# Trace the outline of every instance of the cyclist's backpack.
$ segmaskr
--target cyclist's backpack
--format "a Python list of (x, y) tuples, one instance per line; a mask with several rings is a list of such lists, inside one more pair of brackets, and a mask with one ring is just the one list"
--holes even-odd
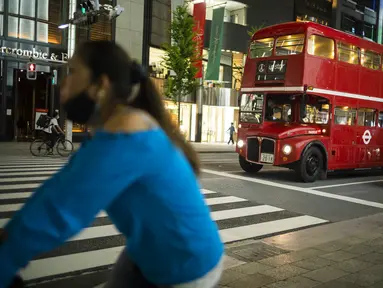
[(51, 119), (52, 118), (47, 115), (43, 114), (42, 113), (36, 123), (38, 127), (40, 127), (44, 129), (49, 127)]

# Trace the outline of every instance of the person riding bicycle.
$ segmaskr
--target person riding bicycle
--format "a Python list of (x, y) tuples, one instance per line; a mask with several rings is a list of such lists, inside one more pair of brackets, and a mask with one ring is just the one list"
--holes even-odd
[(61, 100), (69, 120), (81, 124), (99, 123), (93, 127), (93, 137), (83, 144), (66, 166), (42, 185), (4, 228), (5, 237), (0, 247), (0, 287), (8, 287), (17, 271), (38, 255), (56, 248), (91, 224), (100, 211), (105, 210), (116, 227), (128, 240), (113, 270), (106, 288), (128, 287), (209, 288), (217, 287), (223, 270), (224, 248), (216, 223), (212, 220), (209, 209), (200, 190), (198, 176), (200, 171), (198, 157), (190, 144), (184, 140), (179, 130), (174, 128), (170, 117), (165, 108), (162, 98), (147, 75), (137, 63), (133, 62), (117, 44), (107, 41), (94, 41), (81, 44), (69, 62), (69, 74), (61, 91)]
[(59, 113), (56, 111), (55, 111), (49, 123), (48, 127), (44, 128), (43, 131), (46, 137), (45, 137), (49, 142), (49, 146), (50, 150), (52, 150), (57, 139), (59, 135), (64, 135), (64, 133), (60, 126), (59, 127), (58, 121), (59, 117)]

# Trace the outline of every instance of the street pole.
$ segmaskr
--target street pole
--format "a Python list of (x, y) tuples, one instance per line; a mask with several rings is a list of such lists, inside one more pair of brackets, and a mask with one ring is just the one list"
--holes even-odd
[[(71, 24), (69, 24), (68, 33), (68, 59), (69, 59), (73, 56), (75, 45), (75, 41), (76, 29), (75, 25)], [(66, 119), (65, 126), (65, 134), (66, 139), (72, 142), (72, 134), (73, 124), (71, 120)], [(70, 0), (69, 7), (69, 15), (68, 19), (70, 19), (73, 17), (75, 10), (76, 12), (77, 1), (75, 0)], [(69, 74), (69, 69), (68, 67), (67, 74)]]
[(195, 142), (199, 143), (202, 142), (202, 117), (203, 97), (203, 78), (200, 78), (199, 81), (199, 85), (197, 88), (196, 95), (197, 113), (197, 117), (196, 122), (197, 120), (196, 127), (196, 133)]

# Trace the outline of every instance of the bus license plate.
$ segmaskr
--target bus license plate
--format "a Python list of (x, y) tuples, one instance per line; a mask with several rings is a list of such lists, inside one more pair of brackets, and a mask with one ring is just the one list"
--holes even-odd
[(261, 153), (261, 162), (269, 163), (273, 163), (274, 161), (274, 156), (273, 154)]

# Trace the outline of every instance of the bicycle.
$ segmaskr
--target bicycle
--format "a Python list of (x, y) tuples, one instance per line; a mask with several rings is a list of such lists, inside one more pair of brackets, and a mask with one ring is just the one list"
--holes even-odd
[(68, 157), (72, 154), (73, 150), (73, 143), (65, 138), (64, 135), (60, 135), (52, 146), (51, 148), (50, 144), (51, 140), (38, 139), (34, 140), (31, 144), (30, 147), (30, 151), (33, 156), (45, 156), (52, 153), (55, 147), (57, 152), (60, 156), (64, 157)]

